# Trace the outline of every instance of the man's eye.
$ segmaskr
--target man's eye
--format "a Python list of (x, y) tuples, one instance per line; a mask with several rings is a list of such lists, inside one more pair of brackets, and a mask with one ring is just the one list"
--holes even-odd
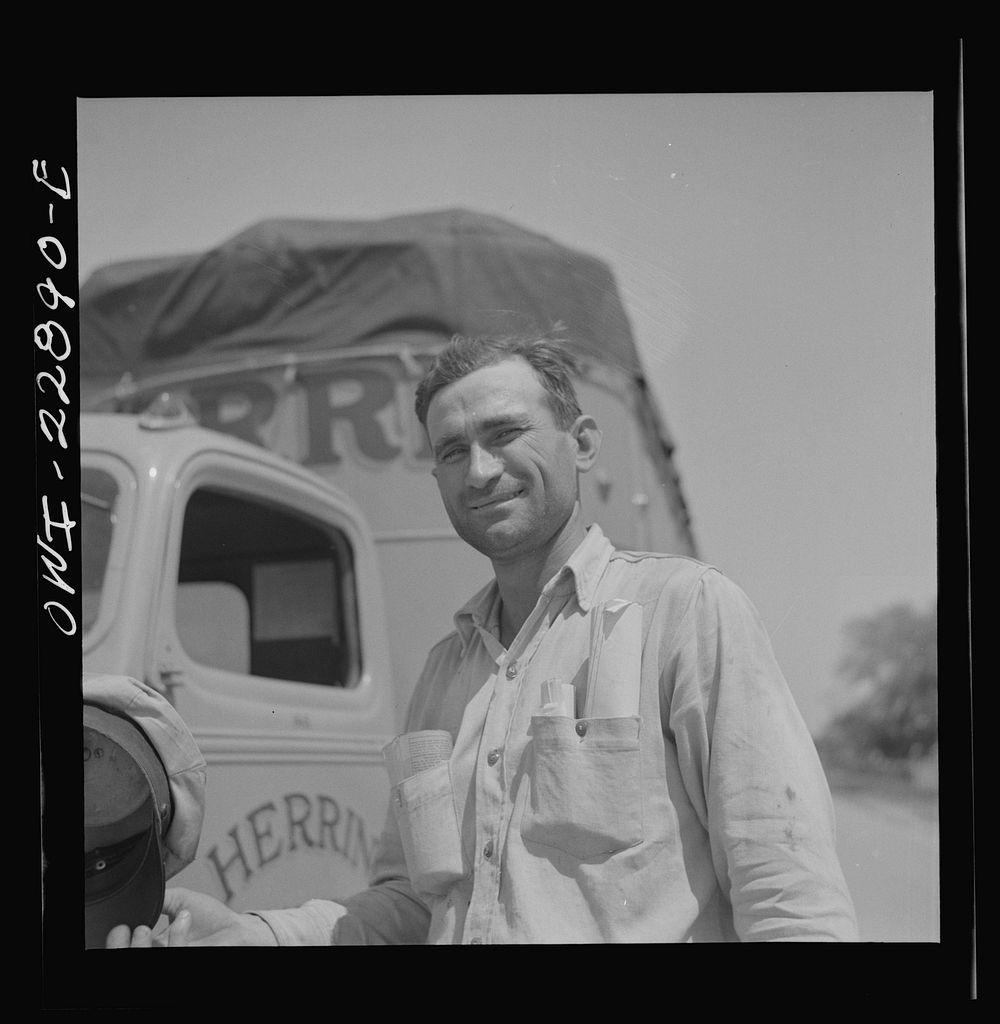
[(506, 428), (495, 434), (495, 440), (499, 442), (503, 442), (511, 440), (520, 434), (521, 432), (520, 428)]
[(451, 448), (442, 453), (439, 457), (439, 461), (443, 463), (454, 463), (460, 459), (464, 451), (462, 448)]

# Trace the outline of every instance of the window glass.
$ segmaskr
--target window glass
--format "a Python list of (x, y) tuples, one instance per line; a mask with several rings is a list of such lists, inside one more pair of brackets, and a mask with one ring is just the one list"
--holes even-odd
[(341, 687), (353, 685), (359, 674), (353, 567), (349, 542), (340, 531), (259, 499), (206, 489), (193, 493), (185, 512), (177, 593), (176, 622), (180, 642), (191, 659), (207, 666), (275, 679)]
[(259, 640), (277, 640), (300, 639), (312, 636), (330, 636), (336, 643), (339, 635), (334, 564), (332, 560), (319, 559), (315, 561), (271, 562), (256, 565), (254, 569), (255, 633)]

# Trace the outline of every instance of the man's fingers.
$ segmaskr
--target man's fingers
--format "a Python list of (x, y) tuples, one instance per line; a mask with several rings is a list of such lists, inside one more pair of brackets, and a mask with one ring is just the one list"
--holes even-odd
[(109, 933), (106, 940), (106, 948), (128, 948), (130, 945), (131, 935), (131, 931), (127, 925), (120, 925), (113, 928)]
[(175, 920), (171, 924), (167, 936), (167, 946), (188, 946), (188, 937), (191, 921), (191, 916), (187, 909), (179, 912)]
[(172, 922), (186, 906), (186, 890), (179, 888), (167, 888), (165, 891), (162, 909), (162, 913), (166, 914)]
[(152, 946), (152, 931), (148, 926), (140, 925), (135, 928), (132, 933), (131, 946), (134, 948), (143, 948)]

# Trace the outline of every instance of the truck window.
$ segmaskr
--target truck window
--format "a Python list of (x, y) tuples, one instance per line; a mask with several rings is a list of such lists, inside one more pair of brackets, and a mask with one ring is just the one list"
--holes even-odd
[(206, 666), (278, 680), (339, 687), (351, 686), (360, 677), (359, 651), (352, 552), (347, 538), (338, 530), (259, 499), (204, 488), (192, 494), (185, 511), (179, 568), (175, 619), (179, 640), (191, 659)]

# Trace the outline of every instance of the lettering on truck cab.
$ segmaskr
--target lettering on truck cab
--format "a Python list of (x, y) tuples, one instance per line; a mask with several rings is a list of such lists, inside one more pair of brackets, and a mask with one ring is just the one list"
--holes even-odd
[(205, 854), (226, 903), (231, 903), (236, 894), (260, 871), (298, 850), (325, 851), (367, 874), (371, 867), (372, 850), (363, 817), (326, 794), (286, 793), (278, 802), (270, 800), (256, 807), (227, 831), (227, 840), (213, 845)]

